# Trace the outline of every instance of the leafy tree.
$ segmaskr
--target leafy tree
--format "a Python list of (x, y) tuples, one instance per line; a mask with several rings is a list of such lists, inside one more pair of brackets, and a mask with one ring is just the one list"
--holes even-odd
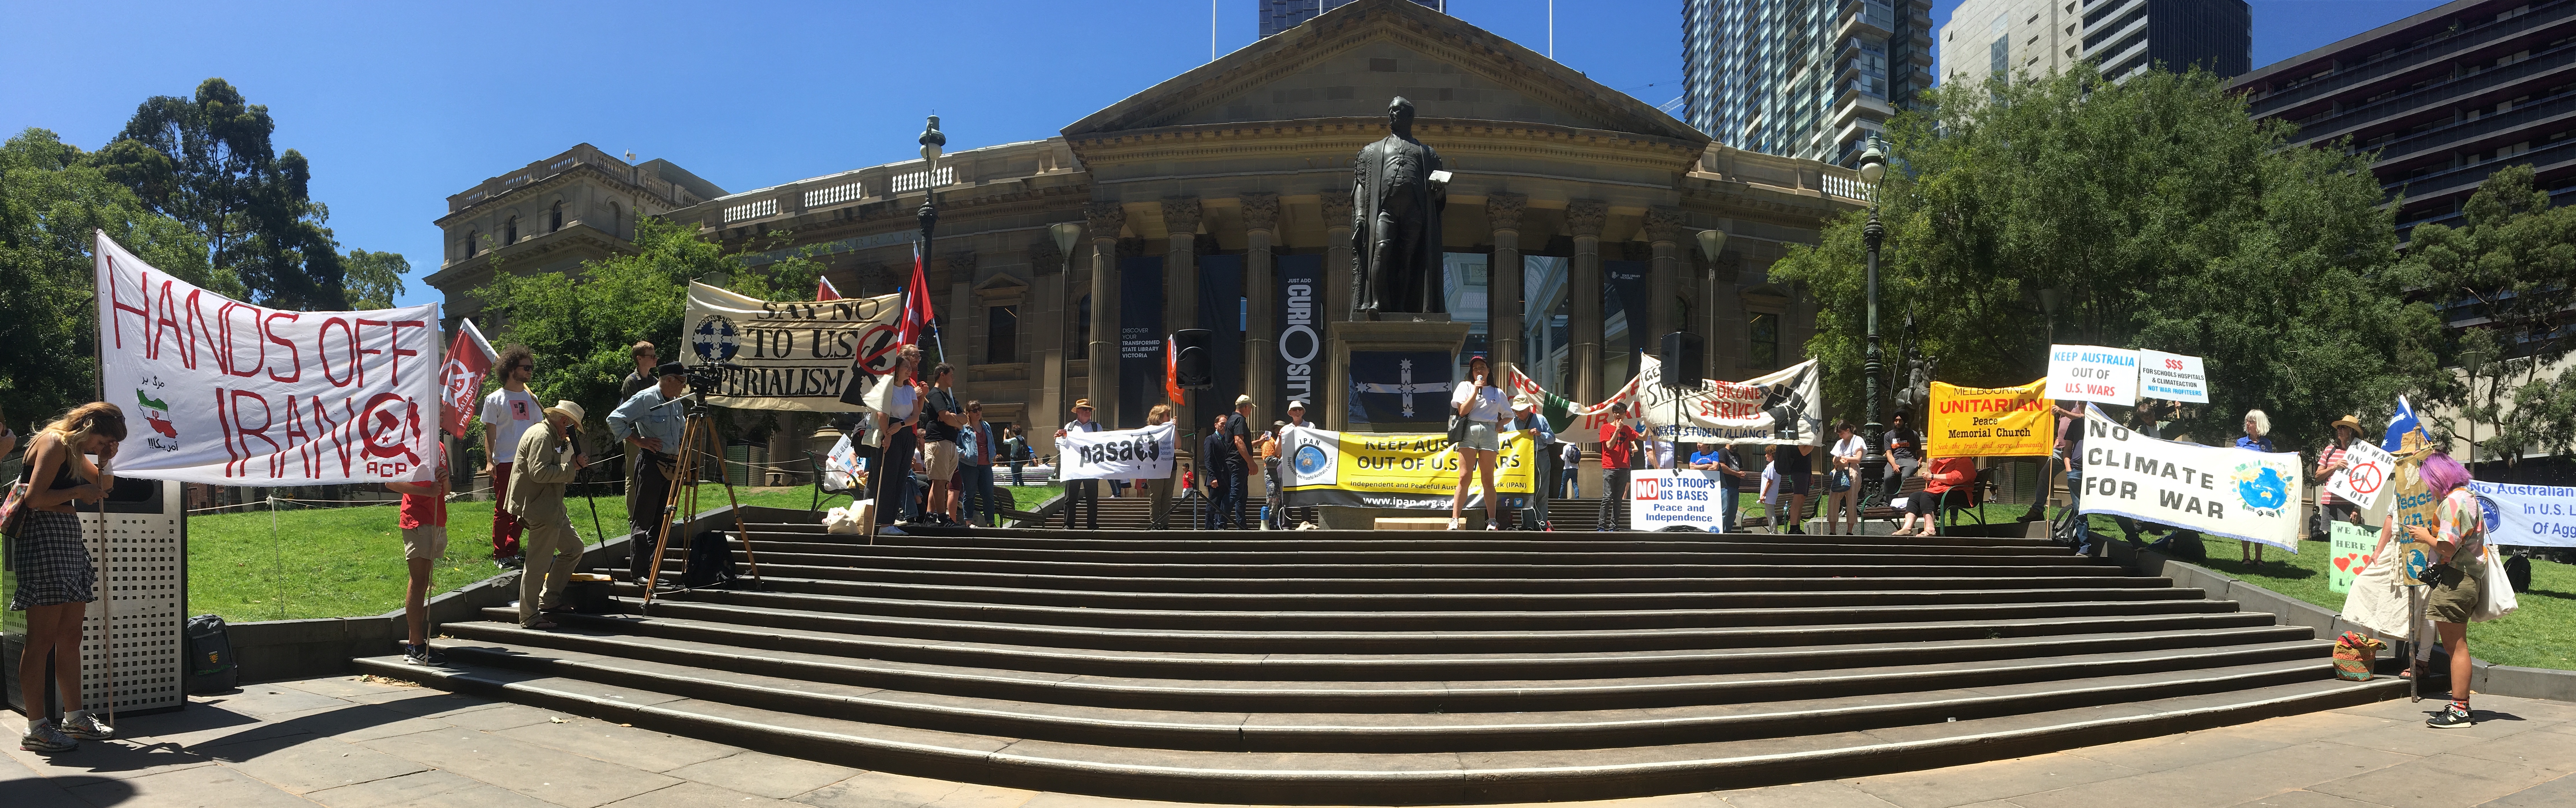
[(345, 269), (344, 282), (349, 304), (356, 309), (390, 308), (395, 298), (404, 293), (405, 287), (402, 279), (411, 269), (402, 254), (351, 249), (341, 260)]
[(2455, 305), (2453, 316), (2479, 322), (2459, 336), (2448, 357), (2463, 371), (2456, 384), (2441, 390), (2438, 400), (2458, 406), (2460, 423), (2455, 428), (2479, 447), (2481, 459), (2514, 459), (2533, 451), (2565, 453), (2576, 445), (2576, 382), (2555, 369), (2576, 349), (2576, 335), (2568, 331), (2563, 313), (2576, 305), (2576, 208), (2551, 207), (2549, 193), (2536, 187), (2531, 165), (2502, 168), (2487, 179), (2464, 207), (2463, 227), (2426, 224), (2413, 230), (2407, 264), (2426, 295)]
[(0, 145), (0, 346), (0, 398), (10, 423), (23, 430), (27, 424), (95, 398), (96, 329), (94, 231), (103, 231), (142, 259), (180, 279), (233, 297), (243, 294), (236, 277), (209, 269), (200, 236), (183, 222), (152, 212), (134, 193), (91, 162), (91, 155), (63, 142), (51, 131), (30, 127)]
[(528, 387), (541, 401), (570, 400), (581, 403), (597, 423), (616, 405), (620, 382), (633, 369), (628, 349), (636, 341), (651, 341), (660, 346), (682, 346), (687, 284), (721, 276), (734, 292), (768, 300), (803, 300), (809, 296), (821, 266), (803, 254), (753, 269), (744, 260), (745, 253), (726, 253), (721, 245), (699, 239), (694, 225), (647, 217), (637, 221), (636, 253), (585, 262), (577, 272), (517, 275), (502, 269), (492, 282), (472, 292), (484, 305), (485, 321), (499, 325), (492, 342), (526, 344), (538, 358), (538, 371)]
[(155, 96), (141, 103), (125, 128), (96, 158), (111, 177), (129, 187), (151, 211), (189, 224), (209, 251), (204, 263), (236, 273), (261, 305), (292, 309), (347, 309), (342, 289), (344, 266), (327, 222), (328, 209), (308, 196), (310, 169), (304, 156), (292, 149), (277, 154), (271, 141), (275, 126), (266, 106), (247, 103), (240, 92), (220, 77), (201, 82), (193, 97)]
[[(1927, 108), (1891, 120), (1892, 168), (1878, 192), (1887, 233), (1882, 255), (1882, 312), (1912, 312), (1917, 346), (1939, 359), (1942, 381), (1981, 386), (2027, 383), (2045, 373), (2048, 324), (2038, 292), (2061, 289), (2057, 341), (2157, 349), (2205, 358), (2213, 402), (2187, 411), (2181, 429), (2205, 442), (2229, 438), (2247, 408), (2268, 409), (2283, 448), (2320, 443), (2332, 419), (2349, 411), (2385, 411), (2398, 392), (2420, 388), (2436, 375), (2439, 322), (2430, 307), (2402, 302), (2404, 274), (2395, 270), (2393, 222), (2364, 154), (2282, 147), (2293, 127), (2248, 118), (2243, 100), (2210, 74), (2150, 72), (2115, 85), (2082, 66), (2066, 73), (1980, 86), (1946, 85), (1922, 97)], [(1833, 399), (1858, 409), (1863, 337), (1862, 213), (1829, 224), (1816, 248), (1795, 247), (1770, 270), (1774, 280), (1799, 283), (1820, 303), (1818, 333), (1806, 346), (1825, 365)]]

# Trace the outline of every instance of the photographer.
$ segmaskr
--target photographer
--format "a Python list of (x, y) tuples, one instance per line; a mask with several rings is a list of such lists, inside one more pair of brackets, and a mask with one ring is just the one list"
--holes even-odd
[(635, 580), (643, 580), (650, 572), (653, 551), (660, 540), (661, 515), (665, 512), (676, 462), (675, 451), (681, 449), (684, 427), (683, 406), (669, 403), (686, 395), (687, 369), (679, 362), (670, 362), (655, 368), (656, 385), (636, 392), (605, 417), (611, 436), (626, 445), (636, 459), (628, 514), (630, 526), (638, 535), (630, 546), (630, 567)]

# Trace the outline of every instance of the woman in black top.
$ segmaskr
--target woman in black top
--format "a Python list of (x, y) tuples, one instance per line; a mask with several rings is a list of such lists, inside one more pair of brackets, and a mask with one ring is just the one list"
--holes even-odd
[[(50, 653), (61, 705), (66, 711), (61, 727), (42, 717), (28, 722), (22, 746), (36, 752), (60, 752), (75, 749), (78, 739), (104, 740), (113, 737), (111, 727), (82, 707), (82, 627), (86, 604), (95, 600), (96, 571), (85, 543), (76, 509), (82, 501), (98, 505), (115, 485), (108, 470), (127, 431), (121, 410), (113, 403), (95, 402), (75, 408), (48, 426), (28, 444), (22, 480), (36, 482), (23, 504), (27, 511), (9, 547), (19, 586), (8, 608), (26, 613), (27, 636), (18, 671), (20, 683), (44, 683), (45, 663)], [(30, 715), (40, 712), (44, 694), (40, 687), (23, 689)], [(96, 465), (82, 457), (96, 454)]]

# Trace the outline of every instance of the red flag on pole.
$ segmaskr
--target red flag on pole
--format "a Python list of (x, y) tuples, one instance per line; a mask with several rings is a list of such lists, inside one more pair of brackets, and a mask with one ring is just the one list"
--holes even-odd
[(932, 305), (920, 246), (916, 245), (915, 262), (904, 301), (904, 311), (898, 329), (898, 344), (918, 344), (925, 335), (931, 331), (933, 316)]
[(818, 302), (842, 299), (842, 297), (827, 277), (818, 276), (818, 284), (815, 295), (814, 300)]
[(470, 319), (462, 320), (456, 337), (448, 351), (441, 372), (440, 384), (443, 403), (441, 425), (448, 433), (461, 436), (465, 434), (485, 377), (497, 359), (497, 355)]
[(1169, 399), (1177, 408), (1184, 403), (1184, 392), (1177, 378), (1177, 355), (1176, 344), (1171, 337), (1167, 336), (1166, 349), (1166, 376), (1165, 391)]

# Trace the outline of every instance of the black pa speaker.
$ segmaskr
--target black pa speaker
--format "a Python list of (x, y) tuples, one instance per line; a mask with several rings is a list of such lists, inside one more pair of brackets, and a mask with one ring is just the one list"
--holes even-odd
[(1701, 384), (1704, 361), (1702, 336), (1687, 332), (1675, 332), (1665, 335), (1662, 344), (1662, 378), (1665, 385), (1675, 387), (1697, 387)]
[(1214, 386), (1212, 348), (1214, 333), (1207, 329), (1185, 329), (1174, 332), (1173, 339), (1176, 354), (1175, 365), (1179, 385), (1186, 389), (1207, 389)]

